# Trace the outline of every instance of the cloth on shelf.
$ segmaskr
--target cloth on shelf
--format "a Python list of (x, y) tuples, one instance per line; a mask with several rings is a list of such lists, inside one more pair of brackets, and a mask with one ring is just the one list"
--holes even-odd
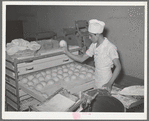
[(10, 42), (12, 43), (7, 43), (6, 51), (8, 55), (13, 55), (19, 51), (27, 50), (28, 49), (36, 51), (36, 50), (40, 49), (41, 45), (34, 41), (32, 42), (28, 42), (28, 41), (21, 38), (17, 39), (15, 39)]

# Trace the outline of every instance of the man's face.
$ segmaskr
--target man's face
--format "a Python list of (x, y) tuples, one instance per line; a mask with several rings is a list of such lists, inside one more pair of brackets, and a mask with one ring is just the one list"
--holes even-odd
[(97, 34), (89, 33), (89, 39), (93, 42), (91, 43), (96, 43), (98, 39)]

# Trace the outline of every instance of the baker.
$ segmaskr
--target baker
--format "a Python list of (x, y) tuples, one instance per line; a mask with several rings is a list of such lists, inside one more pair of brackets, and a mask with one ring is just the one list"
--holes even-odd
[[(95, 84), (96, 88), (109, 90), (108, 91), (110, 92), (112, 88), (112, 86), (115, 80), (119, 74), (121, 69), (121, 65), (119, 59), (118, 53), (117, 51), (117, 47), (112, 43), (105, 37), (102, 35), (105, 25), (105, 23), (96, 19), (92, 19), (89, 21), (89, 25), (88, 29), (89, 33), (89, 38), (92, 42), (92, 43), (86, 53), (82, 55), (75, 55), (69, 52), (67, 45), (62, 47), (66, 55), (72, 59), (79, 62), (83, 62), (89, 58), (90, 57), (94, 56), (95, 66)], [(115, 68), (112, 74), (111, 69), (115, 64)]]

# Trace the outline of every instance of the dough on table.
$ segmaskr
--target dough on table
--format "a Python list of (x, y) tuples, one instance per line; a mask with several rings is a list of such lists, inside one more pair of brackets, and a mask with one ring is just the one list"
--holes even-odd
[(29, 86), (30, 89), (34, 89), (34, 86), (30, 85), (32, 86)]
[(53, 72), (52, 71), (52, 75), (53, 77), (57, 76), (57, 73)]
[(65, 77), (69, 75), (68, 73), (63, 73), (63, 77)]
[(77, 65), (76, 68), (81, 69), (83, 67), (81, 65)]
[(38, 79), (40, 82), (45, 80), (46, 79), (42, 76), (41, 75)]
[(71, 80), (69, 76), (65, 77), (64, 80), (65, 82), (69, 82)]
[(93, 74), (89, 72), (87, 72), (86, 76), (90, 78), (92, 78)]
[(79, 72), (85, 74), (88, 72), (84, 71)]
[(33, 86), (35, 84), (31, 81), (29, 81), (27, 82), (28, 86)]
[(92, 78), (95, 79), (95, 74), (93, 74)]
[(92, 69), (88, 69), (88, 72), (94, 73), (94, 70)]
[(35, 85), (40, 82), (39, 81), (37, 78), (36, 78), (35, 77), (32, 81)]
[(68, 70), (69, 69), (65, 68), (64, 67), (63, 72), (68, 72)]
[(57, 70), (59, 71), (56, 73), (61, 74), (64, 72), (62, 70)]
[(43, 81), (41, 82), (40, 82), (43, 86), (44, 87), (48, 84), (44, 81)]
[(74, 63), (70, 63), (71, 68), (72, 67), (76, 65)]
[(27, 78), (29, 78), (27, 79), (31, 81), (34, 77), (33, 75), (29, 75)]
[(39, 84), (36, 85), (36, 90), (38, 90), (39, 91), (43, 89), (43, 85), (39, 83)]
[(54, 72), (57, 72), (57, 70), (55, 66), (54, 68), (52, 68), (53, 73)]
[(59, 66), (58, 65), (57, 70), (61, 70), (63, 68)]
[(76, 67), (72, 66), (71, 65), (70, 70), (74, 71), (76, 69), (74, 68)]
[(36, 78), (40, 78), (38, 77), (42, 76), (41, 73), (37, 73), (36, 76)]
[(83, 79), (85, 79), (86, 78), (84, 74), (80, 73), (79, 77)]
[(63, 79), (63, 76), (60, 74), (57, 75), (57, 76), (60, 80)]
[(23, 76), (19, 76), (18, 79), (21, 80), (23, 79)]
[(68, 68), (67, 67), (66, 65), (62, 65), (63, 70), (64, 68)]
[(70, 64), (65, 65), (69, 68), (70, 66)]
[(79, 76), (79, 72), (74, 72), (74, 75)]
[(41, 70), (41, 75), (45, 77), (47, 75), (46, 72), (42, 71)]
[(53, 77), (53, 80), (56, 82), (60, 80), (58, 77)]
[(72, 75), (70, 76), (71, 80), (76, 80), (77, 76), (76, 78), (76, 75)]
[(20, 81), (25, 84), (26, 83), (29, 81), (27, 78), (24, 78)]
[(50, 79), (47, 83), (47, 85), (53, 85), (54, 84), (54, 80), (52, 79)]
[(53, 77), (50, 75), (46, 75), (45, 77), (45, 81), (47, 81), (51, 79)]
[(79, 72), (80, 70), (76, 68), (74, 71), (75, 72)]
[(73, 71), (69, 70), (68, 73), (70, 75), (74, 74), (73, 73)]
[(83, 67), (79, 70), (82, 71), (86, 71), (86, 67)]
[(51, 74), (51, 70), (47, 69), (49, 70), (46, 70), (46, 74)]

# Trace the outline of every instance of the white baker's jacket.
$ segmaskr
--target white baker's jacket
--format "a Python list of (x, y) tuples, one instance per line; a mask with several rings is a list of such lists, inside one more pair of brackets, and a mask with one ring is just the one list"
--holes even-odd
[(117, 51), (117, 47), (113, 44), (106, 38), (105, 38), (102, 44), (100, 44), (96, 49), (96, 44), (98, 43), (92, 43), (89, 48), (86, 52), (87, 55), (91, 57), (94, 55), (95, 67), (95, 84), (97, 88), (102, 88), (102, 86), (108, 82), (111, 78), (112, 77), (112, 73), (111, 68), (113, 67), (113, 63), (112, 60), (116, 58), (119, 58)]

